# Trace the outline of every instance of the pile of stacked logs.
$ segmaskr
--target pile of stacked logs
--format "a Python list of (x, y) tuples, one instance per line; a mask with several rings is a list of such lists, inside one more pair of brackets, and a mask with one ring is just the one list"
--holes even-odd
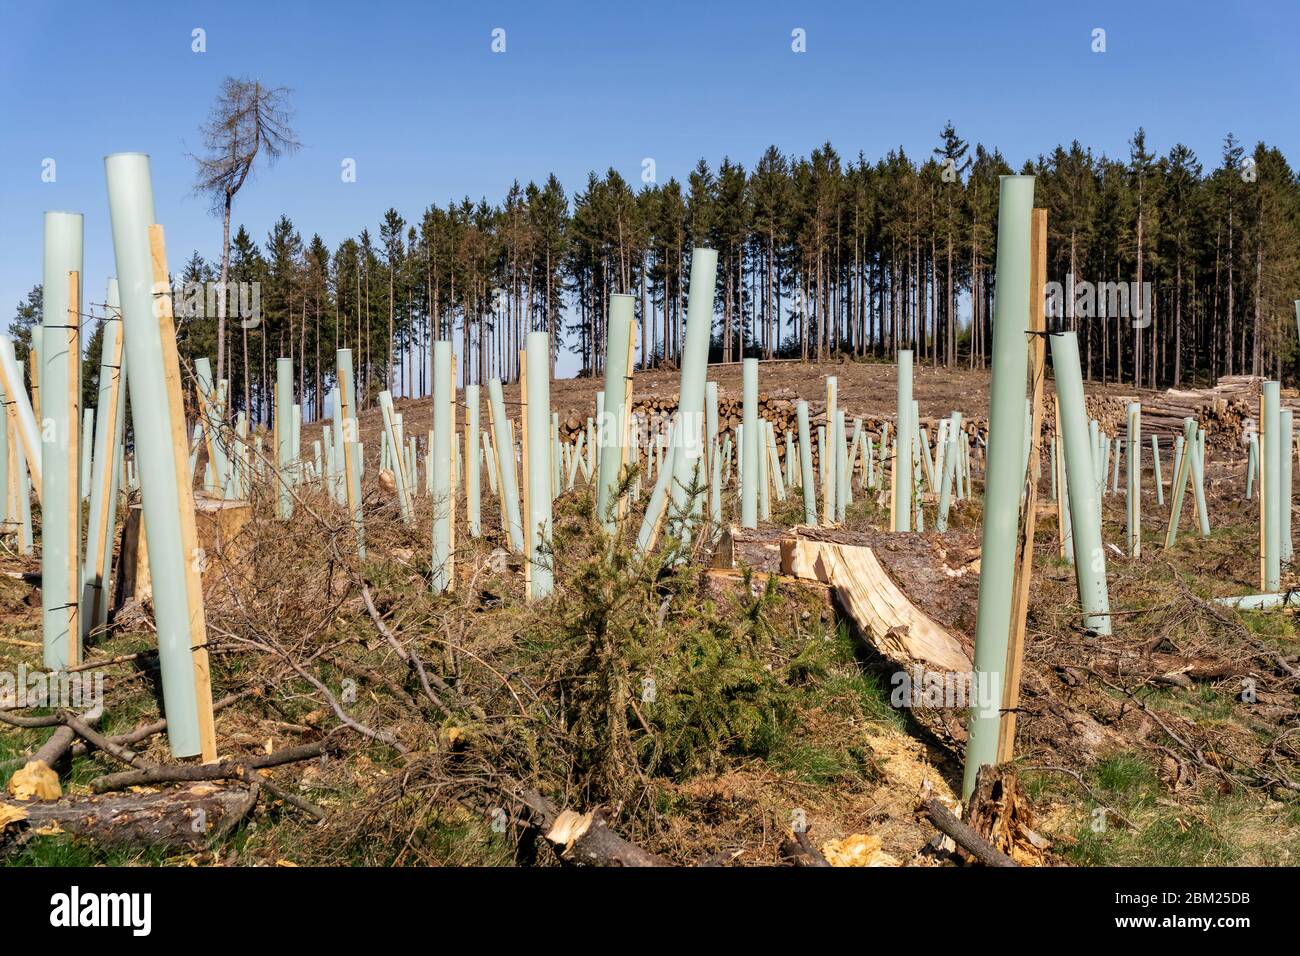
[[(1159, 393), (1125, 394), (1091, 394), (1086, 397), (1087, 414), (1111, 437), (1122, 435), (1126, 428), (1128, 404), (1137, 400), (1142, 405), (1142, 432), (1171, 438), (1182, 433), (1184, 418), (1191, 417), (1206, 429), (1209, 446), (1220, 450), (1243, 449), (1246, 435), (1255, 429), (1263, 377), (1238, 375), (1221, 377), (1212, 389), (1169, 389)], [(778, 456), (785, 458), (784, 436), (787, 431), (797, 435), (796, 397), (783, 388), (779, 394), (760, 393), (758, 414), (775, 426)], [(677, 409), (677, 394), (634, 397), (631, 411), (645, 423), (661, 422), (663, 428)], [(742, 400), (719, 396), (718, 425), (721, 434), (732, 432), (742, 421)], [(850, 430), (860, 417), (863, 429), (877, 441), (887, 421), (893, 432), (893, 416), (857, 415), (851, 407), (846, 409)], [(560, 439), (571, 443), (587, 426), (588, 412), (571, 411), (560, 421)], [(816, 434), (818, 427), (827, 425), (825, 399), (808, 400), (810, 423), (813, 433), (813, 463), (819, 466)], [(1044, 440), (1055, 435), (1054, 395), (1050, 382), (1044, 393)], [(963, 418), (963, 427), (978, 445), (986, 430), (985, 418)], [(1300, 412), (1300, 391), (1283, 389), (1283, 405)], [(933, 441), (939, 420), (922, 417), (921, 424)]]
[[(786, 451), (784, 436), (788, 430), (797, 440), (798, 430), (796, 409), (797, 399), (778, 396), (763, 392), (759, 394), (758, 416), (774, 425), (778, 457), (784, 462)], [(640, 419), (643, 426), (659, 421), (661, 429), (666, 427), (677, 408), (677, 394), (632, 399), (632, 414)], [(845, 407), (847, 438), (851, 436), (855, 421), (861, 419), (863, 430), (876, 442), (888, 421), (891, 436), (895, 428), (894, 416), (864, 415), (856, 414), (851, 407)], [(742, 399), (718, 396), (718, 427), (720, 435), (731, 433), (743, 422)], [(808, 400), (814, 467), (820, 467), (817, 430), (827, 425), (826, 402), (821, 400)], [(587, 427), (588, 413), (571, 412), (560, 421), (560, 441), (573, 442)], [(964, 420), (963, 429), (975, 439), (983, 435), (987, 426), (984, 419)], [(922, 417), (920, 424), (933, 441), (937, 431), (938, 419)]]
[[(1184, 418), (1192, 417), (1206, 430), (1206, 438), (1211, 447), (1225, 450), (1242, 448), (1247, 434), (1255, 429), (1263, 377), (1239, 375), (1221, 377), (1212, 389), (1169, 389), (1163, 392), (1138, 395), (1090, 395), (1086, 397), (1087, 416), (1098, 421), (1102, 430), (1112, 437), (1123, 434), (1126, 428), (1126, 407), (1136, 400), (1142, 404), (1142, 433), (1171, 437), (1182, 433)], [(1049, 387), (1044, 397), (1044, 436), (1054, 435), (1054, 400)], [(1286, 389), (1291, 395), (1284, 395), (1284, 406), (1300, 410), (1300, 393)]]

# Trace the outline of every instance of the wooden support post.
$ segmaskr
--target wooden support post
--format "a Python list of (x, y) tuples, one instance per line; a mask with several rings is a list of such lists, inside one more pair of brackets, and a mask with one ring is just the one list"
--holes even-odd
[(109, 576), (116, 516), (120, 459), (124, 428), (124, 342), (116, 279), (109, 283), (107, 299), (108, 314), (103, 324), (103, 345), (99, 373), (98, 421), (93, 462), (93, 481), (83, 584), (85, 597), (82, 610), (82, 640), (94, 629), (106, 624), (109, 599)]
[(202, 762), (211, 763), (217, 759), (206, 628), (206, 621), (201, 579), (203, 556), (198, 543), (194, 496), (187, 472), (185, 420), (179, 361), (171, 299), (163, 227), (155, 223), (148, 229), (155, 290), (165, 290), (154, 298), (162, 348), (163, 368), (169, 406), (165, 411), (170, 419), (179, 512), (178, 516), (184, 558), (184, 578), (189, 611), (195, 693), (198, 715)]
[[(618, 481), (622, 480), (631, 445), (633, 428), (632, 415), (632, 402), (634, 375), (634, 352), (638, 329), (638, 324), (633, 318), (628, 340), (626, 366), (626, 380), (623, 415), (623, 439), (621, 443), (618, 476)], [(625, 518), (629, 504), (627, 494), (619, 497), (618, 518), (620, 522)], [(559, 490), (558, 483), (553, 492), (558, 496)]]
[(40, 347), (33, 341), (30, 347), (28, 357), (31, 404), (35, 419), (38, 424), (42, 421), (41, 412), (40, 370), (39, 357)]

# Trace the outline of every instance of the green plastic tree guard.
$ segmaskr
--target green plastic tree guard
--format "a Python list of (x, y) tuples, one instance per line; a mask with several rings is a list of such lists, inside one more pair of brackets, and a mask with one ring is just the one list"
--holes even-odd
[(1254, 432), (1248, 436), (1247, 445), (1247, 462), (1245, 492), (1245, 497), (1247, 501), (1253, 500), (1253, 487), (1258, 465), (1259, 450), (1257, 436)]
[[(1002, 176), (1000, 186), (996, 260), (996, 294), (993, 324), (993, 358), (979, 590), (974, 659), (974, 685), (983, 704), (972, 709), (963, 783), (963, 798), (971, 794), (979, 767), (996, 762), (1003, 672), (1006, 664), (1011, 622), (1012, 595), (1023, 472), (1024, 419), (1028, 368), (1027, 330), (1029, 311), (1030, 226), (1034, 189), (1033, 176)], [(900, 458), (908, 445), (900, 442)]]
[(480, 449), (480, 386), (475, 384), (465, 386), (464, 392), (466, 407), (466, 448), (465, 467), (466, 497), (466, 512), (469, 534), (476, 538), (481, 536), (481, 502)]
[[(631, 373), (629, 346), (635, 321), (635, 296), (614, 293), (610, 298), (608, 322), (606, 332), (605, 374), (601, 417), (597, 433), (600, 439), (598, 479), (596, 493), (597, 515), (605, 531), (613, 533), (618, 515), (618, 495), (624, 451), (626, 397)], [(530, 364), (528, 385), (532, 392), (532, 369)]]
[[(43, 445), (41, 554), (44, 664), (50, 670), (61, 670), (79, 662), (81, 502), (77, 445), (81, 421), (78, 407), (81, 393), (79, 355), (69, 357), (69, 347), (80, 348), (80, 317), (82, 313), (83, 219), (81, 213), (47, 212), (44, 217), (43, 323), (40, 340), (41, 436)], [(70, 273), (76, 272), (78, 280), (75, 286), (78, 301), (70, 301)]]
[(91, 408), (85, 408), (82, 412), (81, 437), (79, 445), (80, 459), (79, 476), (80, 486), (79, 495), (82, 502), (90, 497), (90, 485), (92, 462), (91, 456), (94, 442), (95, 420), (95, 410)]
[(837, 408), (835, 412), (835, 441), (833, 442), (834, 468), (832, 483), (835, 489), (835, 521), (842, 523), (845, 517), (848, 495), (848, 461), (846, 441), (846, 417), (843, 409)]
[(91, 492), (87, 526), (87, 544), (83, 574), (82, 633), (83, 641), (94, 629), (103, 627), (107, 621), (111, 564), (115, 534), (125, 417), (125, 391), (126, 363), (124, 359), (120, 302), (117, 279), (109, 279), (106, 300), (106, 314), (103, 324), (101, 357), (98, 378), (97, 424), (92, 469)]
[(492, 429), (493, 449), (498, 468), (498, 487), (504, 500), (509, 542), (512, 550), (522, 554), (524, 549), (518, 482), (518, 473), (512, 433), (505, 413), (502, 387), (499, 379), (493, 378), (488, 381), (489, 405)]
[(765, 451), (768, 456), (771, 480), (777, 501), (785, 501), (785, 484), (780, 463), (780, 458), (777, 449), (775, 427), (772, 422), (766, 422), (766, 436)]
[(41, 492), (42, 480), (41, 458), (42, 450), (40, 428), (35, 419), (31, 402), (24, 384), (23, 374), (17, 362), (12, 340), (6, 335), (0, 335), (0, 383), (4, 388), (15, 410), (18, 437), (23, 449), (28, 471), (39, 496)]
[(710, 466), (709, 474), (711, 485), (713, 472), (712, 465), (713, 456), (718, 450), (719, 427), (718, 416), (718, 384), (709, 380), (706, 384), (705, 397), (705, 448)]
[[(549, 596), (553, 588), (553, 571), (550, 553), (552, 514), (550, 443), (545, 439), (551, 418), (550, 391), (550, 336), (546, 331), (534, 331), (527, 334), (525, 360), (527, 364), (527, 410), (529, 435), (528, 450), (529, 533), (531, 577), (531, 596), (535, 599)], [(620, 397), (618, 417), (614, 419), (618, 434), (605, 436), (606, 444), (613, 443), (617, 454), (621, 443), (622, 401)], [(631, 329), (622, 345), (625, 357)], [(602, 449), (602, 473), (604, 469), (604, 449)]]
[(837, 420), (838, 378), (832, 375), (826, 377), (826, 388), (827, 402), (824, 414), (826, 422), (826, 436), (823, 446), (825, 457), (822, 470), (823, 494), (823, 521), (828, 524), (835, 522), (838, 518), (837, 495), (839, 482), (838, 477), (838, 456), (836, 449), (839, 439), (837, 431)]
[(1150, 439), (1151, 443), (1153, 460), (1153, 474), (1156, 490), (1157, 504), (1163, 506), (1164, 502), (1163, 476), (1161, 466), (1158, 437), (1153, 433)]
[(911, 350), (899, 350), (897, 357), (897, 410), (895, 419), (896, 447), (894, 466), (894, 532), (904, 532), (912, 530), (913, 504), (913, 448), (914, 444), (912, 410), (913, 354)]
[(341, 428), (337, 432), (344, 476), (344, 495), (345, 503), (352, 518), (357, 541), (359, 559), (365, 560), (364, 516), (361, 485), (362, 463), (359, 458), (360, 449), (352, 355), (351, 349), (339, 349), (336, 353), (337, 380), (340, 391)]
[(660, 519), (665, 509), (668, 491), (668, 484), (672, 476), (672, 458), (676, 450), (671, 443), (673, 427), (670, 426), (669, 433), (670, 444), (667, 458), (660, 468), (638, 532), (635, 551), (638, 556), (643, 556), (648, 553), (651, 544), (655, 539)]
[(741, 513), (741, 527), (749, 529), (756, 528), (759, 516), (759, 492), (758, 483), (759, 443), (751, 439), (758, 434), (758, 384), (759, 360), (755, 358), (744, 358), (742, 366), (743, 385), (742, 405), (743, 441), (740, 445)]
[(185, 569), (197, 556), (186, 553), (181, 526), (181, 489), (176, 478), (183, 465), (174, 457), (182, 451), (174, 446), (162, 339), (155, 301), (150, 227), (157, 222), (147, 155), (139, 153), (117, 153), (105, 159), (111, 225), (121, 304), (130, 402), (137, 478), (141, 491), (168, 740), (174, 757), (190, 757), (202, 752), (192, 624), (202, 611), (191, 607)]
[[(398, 498), (400, 512), (403, 523), (409, 527), (415, 523), (412, 495), (408, 480), (410, 473), (409, 462), (404, 466), (402, 462), (403, 453), (400, 440), (397, 436), (397, 423), (391, 393), (385, 390), (379, 393), (378, 398), (384, 425), (383, 444), (388, 450), (387, 464), (393, 475)], [(436, 405), (434, 413), (436, 423), (437, 409)]]
[(1280, 459), (1280, 483), (1279, 488), (1281, 541), (1280, 546), (1280, 562), (1286, 566), (1291, 563), (1293, 555), (1293, 541), (1291, 529), (1293, 464), (1293, 413), (1291, 409), (1282, 409), (1279, 416), (1281, 436)]
[[(677, 415), (677, 426), (674, 433), (678, 451), (672, 458), (671, 506), (668, 517), (675, 523), (675, 537), (683, 541), (689, 540), (691, 526), (697, 516), (699, 502), (691, 499), (703, 447), (705, 385), (707, 377), (717, 266), (717, 251), (696, 246), (692, 252)], [(748, 430), (747, 439), (756, 434), (756, 430)]]
[(816, 488), (813, 471), (809, 413), (807, 401), (799, 400), (796, 405), (796, 413), (799, 447), (800, 482), (804, 502), (805, 524), (812, 526), (817, 524)]
[(1272, 593), (1280, 588), (1281, 553), (1281, 511), (1280, 502), (1282, 455), (1280, 403), (1280, 382), (1268, 381), (1262, 385), (1262, 412), (1263, 460), (1261, 498), (1264, 529), (1263, 582), (1262, 591)]
[(1097, 490), (1084, 403), (1084, 396), (1076, 332), (1064, 332), (1049, 336), (1062, 432), (1060, 438), (1065, 456), (1067, 493), (1070, 517), (1070, 532), (1074, 545), (1074, 566), (1085, 626), (1100, 635), (1109, 635), (1111, 631), (1104, 548), (1102, 542)]
[(1125, 451), (1127, 508), (1127, 532), (1128, 552), (1130, 557), (1139, 557), (1141, 552), (1141, 470), (1140, 466), (1141, 430), (1141, 403), (1133, 402), (1128, 405), (1126, 411), (1126, 423), (1127, 427)]
[(1200, 534), (1202, 538), (1208, 537), (1210, 533), (1210, 524), (1204, 485), (1204, 464), (1205, 460), (1204, 447), (1205, 432), (1203, 428), (1198, 427), (1196, 432), (1197, 438), (1191, 451), (1192, 471)]
[(290, 474), (293, 462), (293, 366), (291, 358), (279, 357), (276, 362), (276, 416), (275, 425), (276, 447), (276, 460), (278, 472), (278, 484), (277, 515), (283, 521), (292, 517), (294, 503), (290, 488), (292, 481)]
[(452, 491), (451, 481), (453, 432), (451, 415), (454, 396), (451, 342), (444, 340), (434, 341), (432, 361), (433, 398), (431, 458), (433, 466), (431, 496), (432, 504), (431, 586), (434, 593), (443, 593), (451, 587)]
[(960, 411), (952, 411), (946, 441), (949, 447), (945, 451), (943, 457), (943, 468), (940, 480), (938, 510), (935, 527), (938, 532), (947, 531), (948, 517), (954, 483), (957, 479), (959, 466), (958, 439), (960, 432), (962, 417)]

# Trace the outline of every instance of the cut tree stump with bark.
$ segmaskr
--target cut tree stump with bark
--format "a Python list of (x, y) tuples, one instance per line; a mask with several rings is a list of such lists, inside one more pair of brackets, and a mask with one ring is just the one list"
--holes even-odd
[(1020, 866), (1013, 859), (994, 847), (976, 830), (956, 817), (934, 797), (923, 801), (918, 808), (920, 814), (929, 820), (936, 828), (949, 837), (962, 849), (977, 861), (987, 866), (998, 867), (1015, 867)]
[(780, 596), (802, 603), (808, 602), (825, 609), (829, 617), (832, 606), (831, 589), (820, 581), (800, 579), (787, 575), (754, 572), (747, 577), (740, 571), (706, 568), (700, 574), (701, 593), (718, 601), (741, 599), (752, 600), (762, 596), (770, 585)]
[[(196, 530), (202, 554), (201, 569), (205, 581), (215, 580), (228, 575), (249, 575), (252, 569), (246, 567), (243, 532), (252, 515), (252, 506), (246, 501), (222, 500), (195, 495)], [(128, 509), (121, 533), (119, 567), (112, 606), (120, 609), (130, 598), (142, 603), (150, 602), (152, 593), (145, 529), (142, 506), (137, 503)]]
[(813, 578), (829, 586), (841, 613), (850, 620), (860, 639), (896, 668), (889, 679), (892, 690), (911, 687), (901, 705), (938, 739), (956, 753), (968, 738), (955, 697), (969, 698), (973, 685), (969, 640), (962, 642), (954, 633), (921, 610), (888, 574), (872, 548), (795, 537), (782, 542), (782, 570), (797, 577)]
[(1047, 861), (1047, 841), (1032, 829), (1032, 813), (1014, 770), (1008, 765), (984, 765), (980, 769), (965, 811), (966, 822), (997, 851), (1004, 854), (1022, 866), (1040, 866)]

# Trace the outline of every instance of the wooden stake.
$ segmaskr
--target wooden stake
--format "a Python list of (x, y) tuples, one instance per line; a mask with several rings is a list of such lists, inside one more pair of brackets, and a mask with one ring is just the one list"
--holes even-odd
[(1041, 452), (1041, 435), (1045, 370), (1045, 334), (1044, 291), (1046, 276), (1047, 210), (1035, 208), (1031, 222), (1030, 304), (1029, 329), (1032, 336), (1030, 351), (1030, 369), (1032, 388), (1030, 451), (1026, 494), (1018, 544), (1018, 556), (1013, 594), (1011, 632), (1004, 675), (1003, 710), (999, 727), (998, 763), (1009, 761), (1013, 756), (1022, 671), (1027, 612), (1033, 565), (1036, 519), (1038, 462)]
[[(116, 425), (121, 396), (124, 337), (123, 326), (117, 334), (108, 366), (113, 369), (106, 407), (98, 410), (100, 427), (107, 430), (108, 440), (105, 444), (107, 460), (101, 472), (102, 485), (99, 500), (100, 505), (97, 523), (91, 525), (100, 529), (100, 540), (87, 542), (87, 548), (93, 548), (93, 578), (100, 583), (94, 588), (91, 607), (84, 610), (90, 615), (90, 628), (102, 619), (101, 607), (108, 599), (108, 584), (106, 572), (111, 555), (112, 544), (106, 533), (109, 521), (108, 516), (116, 505), (109, 494), (114, 485), (114, 464), (116, 460), (117, 442)], [(117, 321), (121, 324), (120, 315)]]
[[(1272, 436), (1265, 436), (1265, 399), (1261, 393), (1259, 404), (1259, 410), (1257, 420), (1257, 429), (1259, 448), (1258, 464), (1259, 486), (1259, 557), (1260, 589), (1262, 593), (1268, 592), (1267, 554), (1266, 531), (1271, 491), (1266, 483), (1265, 450), (1267, 440), (1271, 440)], [(1183, 458), (1187, 459), (1188, 454), (1192, 449), (1192, 442), (1185, 442)], [(1182, 487), (1182, 467), (1179, 471), (1180, 487)]]
[(39, 429), (41, 424), (40, 381), (39, 368), (38, 349), (33, 336), (33, 341), (29, 349), (29, 369), (31, 402), (33, 413)]
[(1071, 545), (1067, 542), (1066, 531), (1066, 518), (1068, 507), (1065, 480), (1064, 460), (1059, 403), (1054, 402), (1056, 450), (1052, 466), (1054, 470), (1057, 490), (1056, 505), (1058, 528), (1058, 556), (1063, 559), (1067, 557), (1067, 549)]
[[(185, 566), (186, 590), (191, 624), (190, 628), (202, 762), (215, 763), (217, 759), (204, 604), (200, 568), (201, 554), (198, 543), (193, 489), (188, 472), (188, 460), (183, 399), (171, 297), (164, 293), (155, 297), (169, 402), (168, 413), (171, 425), (179, 507), (179, 523), (184, 553), (190, 557)], [(162, 225), (150, 225), (149, 236), (155, 288), (169, 289), (164, 235)]]

